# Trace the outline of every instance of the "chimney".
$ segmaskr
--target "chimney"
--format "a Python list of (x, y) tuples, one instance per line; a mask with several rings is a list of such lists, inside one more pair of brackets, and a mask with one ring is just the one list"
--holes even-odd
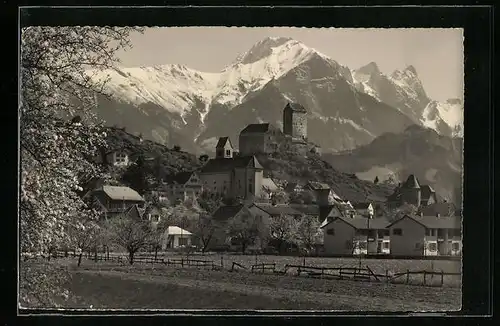
[(437, 217), (439, 218), (440, 217), (440, 213), (437, 213), (436, 216)]
[(420, 212), (420, 216), (423, 217), (424, 216), (423, 212)]

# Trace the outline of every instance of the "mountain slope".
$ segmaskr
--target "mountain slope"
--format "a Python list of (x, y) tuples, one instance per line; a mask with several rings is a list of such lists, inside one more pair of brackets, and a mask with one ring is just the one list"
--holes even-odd
[(322, 156), (335, 168), (343, 172), (356, 173), (361, 179), (374, 180), (376, 175), (381, 182), (391, 174), (397, 181), (402, 182), (411, 174), (415, 174), (420, 181), (431, 185), (441, 196), (454, 201), (456, 189), (461, 189), (462, 165), (462, 150), (463, 142), (461, 138), (452, 138), (440, 135), (434, 130), (414, 125), (409, 127), (402, 133), (386, 133), (376, 138), (369, 144), (346, 153), (328, 154)]
[(463, 116), (463, 103), (458, 99), (451, 99), (443, 103), (431, 100), (427, 95), (414, 67), (410, 65), (403, 70), (397, 70), (388, 76), (382, 73), (376, 63), (372, 62), (352, 72), (355, 84), (358, 89), (399, 110), (411, 118), (414, 123), (431, 128), (445, 135), (461, 135)]

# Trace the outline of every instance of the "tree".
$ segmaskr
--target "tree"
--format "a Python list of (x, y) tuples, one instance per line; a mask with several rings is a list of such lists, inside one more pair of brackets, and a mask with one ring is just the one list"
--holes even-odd
[(147, 174), (144, 155), (140, 154), (137, 159), (136, 162), (129, 166), (123, 175), (122, 180), (129, 186), (140, 194), (144, 194), (148, 189)]
[[(28, 27), (21, 30), (20, 79), (20, 147), (21, 163), (20, 226), (20, 251), (25, 252), (45, 252), (51, 244), (58, 244), (67, 242), (69, 235), (67, 231), (69, 227), (82, 227), (82, 219), (93, 219), (97, 213), (87, 207), (78, 194), (81, 189), (78, 176), (84, 174), (91, 176), (100, 176), (102, 172), (96, 164), (89, 160), (104, 143), (105, 134), (102, 125), (91, 109), (97, 105), (96, 93), (104, 94), (105, 79), (100, 70), (112, 67), (116, 61), (115, 52), (129, 45), (128, 36), (132, 29), (127, 27), (73, 27)], [(20, 282), (24, 282), (23, 289), (29, 288), (33, 291), (50, 288), (54, 293), (60, 293), (61, 284), (47, 283), (59, 278), (41, 278), (23, 273)], [(69, 121), (77, 115), (82, 121)]]
[(150, 221), (132, 218), (125, 215), (121, 215), (107, 221), (107, 226), (111, 236), (112, 241), (126, 250), (127, 250), (129, 257), (129, 262), (132, 266), (134, 260), (134, 256), (136, 252), (150, 244), (151, 240), (154, 235), (154, 230)]
[(178, 152), (181, 151), (181, 147), (178, 145), (174, 145), (173, 148), (173, 150)]
[(94, 249), (101, 235), (101, 230), (99, 226), (96, 221), (89, 220), (80, 227), (72, 227), (68, 230), (73, 239), (73, 244), (78, 250), (79, 254), (77, 266), (81, 266), (82, 256), (85, 251), (89, 252)]
[(374, 180), (374, 184), (378, 184), (379, 180), (378, 176), (376, 176)]
[(273, 205), (280, 204), (286, 204), (290, 202), (291, 198), (286, 192), (280, 189), (278, 189), (270, 194), (270, 198), (271, 202)]
[(418, 209), (419, 208), (414, 205), (406, 203), (404, 203), (404, 204), (391, 210), (389, 214), (389, 221), (394, 221), (402, 217), (407, 214), (409, 215), (418, 213)]
[(292, 242), (296, 240), (298, 236), (298, 222), (293, 216), (285, 214), (281, 214), (278, 216), (270, 218), (270, 235), (272, 239), (276, 240), (279, 244), (280, 248), (279, 247), (281, 253), (283, 248), (282, 248), (284, 244)]
[(309, 253), (310, 251), (314, 249), (315, 245), (321, 242), (322, 236), (320, 229), (320, 224), (316, 218), (312, 218), (304, 215), (299, 219), (297, 230), (298, 228), (297, 236), (298, 244), (300, 248)]
[(257, 222), (256, 218), (252, 212), (246, 208), (243, 208), (242, 212), (229, 221), (228, 222), (226, 231), (228, 235), (233, 243), (238, 243), (241, 247), (242, 254), (244, 253), (249, 244), (253, 244), (258, 237), (260, 232)]
[(293, 192), (290, 196), (290, 203), (299, 204), (313, 204), (315, 200), (315, 195), (309, 190), (306, 190), (298, 192)]
[(199, 156), (199, 161), (202, 163), (204, 163), (208, 161), (209, 157), (207, 154), (203, 154)]

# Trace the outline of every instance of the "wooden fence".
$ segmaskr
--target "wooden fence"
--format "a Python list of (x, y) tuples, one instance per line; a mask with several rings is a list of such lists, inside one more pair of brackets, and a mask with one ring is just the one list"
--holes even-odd
[[(233, 261), (229, 271), (248, 270), (254, 273), (258, 272), (263, 273), (269, 272), (281, 275), (287, 274), (291, 270), (296, 270), (296, 275), (309, 277), (329, 279), (350, 280), (414, 285), (433, 286), (444, 286), (446, 276), (461, 276), (461, 273), (451, 272), (422, 270), (414, 271), (408, 270), (391, 274), (386, 269), (385, 274), (377, 274), (368, 266), (364, 267), (324, 267), (286, 264), (283, 270), (276, 270), (276, 263), (266, 263), (254, 264), (249, 268), (239, 263)], [(149, 254), (139, 254), (134, 257), (134, 263), (143, 264), (160, 264), (177, 267), (185, 267), (208, 268), (212, 270), (223, 270), (224, 266), (223, 257), (219, 265), (212, 260), (204, 260), (185, 258), (166, 258)], [(82, 257), (89, 260), (101, 262), (105, 261), (116, 262), (122, 265), (128, 264), (128, 256), (123, 254), (110, 253), (106, 254), (101, 253), (97, 254), (84, 253)], [(61, 258), (65, 257), (78, 258), (79, 254), (72, 252), (68, 253), (62, 252), (53, 252), (49, 255), (42, 255), (35, 257), (25, 257), (25, 259), (40, 259)]]

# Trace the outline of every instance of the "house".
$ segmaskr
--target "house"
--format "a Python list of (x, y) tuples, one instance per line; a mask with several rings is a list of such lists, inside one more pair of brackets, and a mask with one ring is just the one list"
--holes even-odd
[(253, 155), (257, 153), (272, 153), (278, 151), (280, 143), (283, 143), (284, 136), (280, 129), (269, 123), (263, 123), (259, 124), (249, 124), (239, 133), (239, 149), (240, 155)]
[(201, 194), (203, 189), (203, 185), (200, 176), (195, 172), (192, 171), (188, 172), (180, 172), (165, 178), (165, 179), (160, 185), (158, 191), (158, 195), (164, 198), (168, 198), (171, 203), (183, 202), (189, 199), (194, 200)]
[(99, 153), (96, 158), (97, 163), (100, 163), (113, 166), (120, 167), (127, 167), (131, 163), (130, 154), (131, 156), (131, 151), (125, 147), (121, 146), (123, 147), (118, 147), (113, 149), (107, 150), (102, 149)]
[(460, 255), (462, 247), (461, 238), (461, 224), (459, 218), (452, 216), (444, 216), (404, 215), (404, 216), (388, 225), (391, 236), (391, 255), (398, 256), (431, 256), (442, 255), (446, 256), (453, 255)]
[(125, 186), (115, 186), (103, 185), (102, 187), (95, 190), (90, 194), (93, 199), (93, 206), (102, 211), (106, 218), (114, 216), (123, 213), (132, 206), (136, 205), (141, 209), (145, 209), (145, 201), (143, 197), (138, 194), (135, 190)]
[(227, 224), (232, 220), (238, 218), (246, 218), (241, 214), (250, 214), (255, 217), (259, 235), (253, 244), (248, 248), (256, 248), (263, 249), (266, 245), (269, 232), (270, 215), (265, 211), (259, 208), (254, 204), (247, 205), (245, 204), (239, 204), (235, 205), (227, 205), (221, 206), (212, 214), (212, 218), (216, 226), (214, 232), (207, 248), (214, 249), (219, 249), (226, 248), (237, 245), (227, 233)]
[[(208, 191), (217, 193), (230, 198), (240, 197), (246, 199), (260, 197), (262, 192), (263, 176), (263, 167), (255, 156), (243, 156), (233, 157), (231, 149), (224, 149), (230, 151), (228, 156), (225, 151), (223, 156), (217, 156), (209, 161), (202, 167), (198, 173), (202, 182), (203, 189)], [(230, 145), (230, 142), (225, 143)]]
[(164, 238), (162, 242), (162, 250), (169, 249), (175, 249), (184, 247), (188, 247), (192, 245), (192, 238), (193, 234), (188, 231), (176, 226), (169, 226), (165, 232)]
[(330, 186), (324, 183), (312, 181), (309, 181), (305, 186), (305, 190), (310, 190), (314, 194), (316, 203), (320, 206), (325, 206), (329, 205), (329, 199), (331, 190)]
[(285, 107), (283, 111), (283, 133), (293, 139), (297, 139), (298, 140), (303, 139), (307, 139), (307, 110), (303, 106), (298, 103), (288, 103)]
[(377, 218), (371, 219), (359, 217), (347, 217), (338, 210), (332, 210), (331, 213), (321, 225), (321, 229), (323, 230), (325, 255), (348, 255), (371, 254), (390, 254), (390, 237), (389, 232), (386, 227), (388, 224), (387, 220), (383, 218)]
[(362, 202), (360, 203), (353, 203), (352, 205), (357, 214), (363, 217), (373, 218), (374, 216), (374, 208), (371, 202)]

